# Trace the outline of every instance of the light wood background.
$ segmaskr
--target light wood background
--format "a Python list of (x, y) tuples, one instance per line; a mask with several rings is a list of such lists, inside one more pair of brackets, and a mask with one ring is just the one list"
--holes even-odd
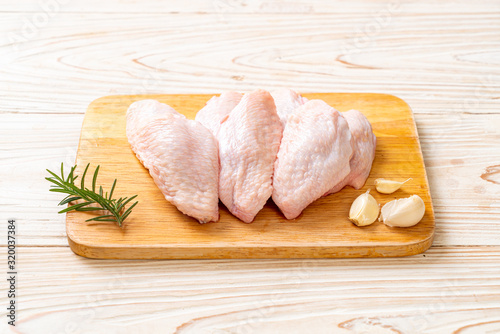
[[(7, 217), (18, 221), (18, 333), (376, 333), (496, 333), (500, 331), (500, 6), (499, 0), (386, 1), (251, 1), (241, 0), (187, 1), (105, 1), (49, 0), (16, 1), (0, 0), (0, 232), (5, 236)], [(229, 89), (248, 90), (256, 88), (292, 87), (303, 92), (372, 92), (393, 94), (406, 100), (414, 110), (432, 194), (436, 218), (436, 235), (433, 247), (423, 255), (393, 259), (323, 260), (93, 261), (73, 255), (66, 242), (64, 216), (56, 214), (59, 196), (49, 193), (44, 168), (57, 168), (60, 161), (73, 165), (84, 112), (91, 101), (103, 95), (155, 93), (214, 93)], [(15, 332), (5, 323), (6, 292), (0, 294), (0, 329), (5, 333)], [(5, 259), (5, 237), (2, 237), (0, 257)]]

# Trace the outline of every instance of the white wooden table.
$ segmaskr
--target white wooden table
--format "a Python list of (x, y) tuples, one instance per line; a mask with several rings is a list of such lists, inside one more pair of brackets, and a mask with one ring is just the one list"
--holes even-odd
[[(6, 235), (8, 217), (17, 219), (17, 327), (7, 326), (6, 307), (8, 302), (5, 278), (0, 297), (0, 328), (7, 333), (479, 333), (500, 333), (500, 0), (461, 1), (457, 0), (393, 2), (363, 0), (347, 1), (272, 1), (220, 0), (206, 1), (64, 0), (18, 1), (0, 0), (0, 197), (0, 219), (2, 266), (7, 272)], [(434, 246), (424, 254), (406, 258), (373, 259), (154, 261), (93, 261), (73, 254), (67, 245), (64, 215), (57, 215), (59, 195), (48, 192), (45, 168), (56, 169), (62, 160), (69, 166), (74, 163), (80, 129), (87, 104), (103, 95), (141, 93), (215, 93), (232, 89), (245, 91), (257, 88), (291, 87), (303, 92), (376, 92), (393, 94), (406, 100), (414, 110), (431, 188), (437, 224)]]

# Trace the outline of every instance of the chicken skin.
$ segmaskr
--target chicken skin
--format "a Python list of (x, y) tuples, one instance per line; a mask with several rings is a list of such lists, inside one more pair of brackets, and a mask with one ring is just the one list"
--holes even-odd
[(243, 96), (240, 102), (231, 112), (227, 118), (221, 125), (217, 137), (219, 144), (220, 167), (219, 186), (219, 198), (232, 214), (247, 223), (251, 223), (272, 194), (272, 182), (274, 166), (282, 135), (282, 126), (276, 110), (274, 101), (270, 93), (264, 90), (257, 90)]
[(352, 138), (353, 154), (350, 163), (350, 167), (351, 171), (347, 177), (329, 191), (326, 195), (340, 191), (344, 186), (349, 185), (356, 189), (362, 188), (366, 181), (370, 173), (373, 161), (375, 157), (376, 141), (376, 137), (373, 132), (371, 125), (367, 118), (360, 112), (356, 110), (351, 110), (342, 114), (348, 123)]
[(303, 97), (296, 92), (290, 89), (285, 88), (281, 88), (271, 92), (273, 98), (275, 103), (278, 115), (282, 123), (283, 127), (285, 127), (287, 122), (288, 117), (299, 107), (308, 101), (305, 97)]
[(188, 119), (169, 106), (154, 100), (143, 100), (131, 104), (127, 112), (126, 134), (133, 151), (141, 162), (149, 171), (154, 181), (167, 200), (177, 207), (179, 211), (196, 219), (201, 223), (219, 220), (218, 203), (218, 184), (219, 166), (217, 141), (210, 131), (198, 122)]
[(349, 162), (353, 153), (351, 142), (351, 134), (347, 122), (339, 112), (321, 100), (310, 100), (300, 107), (288, 117), (277, 159), (275, 163), (275, 171), (273, 183), (273, 200), (283, 213), (287, 219), (295, 219), (310, 204), (321, 197), (347, 176), (350, 172)]
[(240, 101), (243, 95), (243, 94), (236, 92), (224, 92), (219, 96), (215, 96), (210, 99), (206, 104), (196, 115), (195, 120), (199, 122), (212, 132), (212, 133), (216, 137), (222, 121), (226, 119), (229, 114)]

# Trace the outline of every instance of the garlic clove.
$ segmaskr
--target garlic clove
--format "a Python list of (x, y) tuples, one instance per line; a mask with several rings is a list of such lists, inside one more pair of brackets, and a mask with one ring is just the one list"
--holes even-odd
[(369, 194), (369, 189), (367, 192), (357, 197), (353, 202), (350, 209), (349, 216), (349, 220), (353, 222), (356, 226), (366, 226), (372, 224), (378, 218), (380, 208), (378, 203), (373, 196)]
[(422, 199), (417, 195), (413, 195), (407, 198), (404, 198), (391, 201), (384, 205), (381, 210), (381, 214), (379, 220), (385, 224), (392, 227), (408, 227), (413, 226), (420, 222), (425, 213), (425, 205)]
[(384, 178), (380, 178), (375, 180), (375, 184), (376, 190), (380, 193), (386, 194), (390, 194), (398, 190), (404, 183), (405, 183), (412, 179), (410, 178), (403, 182), (396, 181), (383, 179)]

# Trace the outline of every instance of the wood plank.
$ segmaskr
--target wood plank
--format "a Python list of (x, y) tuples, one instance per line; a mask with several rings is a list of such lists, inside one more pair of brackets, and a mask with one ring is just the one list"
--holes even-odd
[[(138, 194), (140, 203), (134, 209), (123, 229), (107, 222), (86, 222), (93, 215), (86, 212), (71, 212), (66, 215), (66, 227), (70, 246), (76, 254), (93, 258), (155, 259), (178, 258), (271, 258), (354, 257), (403, 256), (421, 253), (430, 247), (434, 233), (434, 216), (425, 169), (411, 109), (405, 102), (393, 96), (378, 94), (323, 93), (302, 95), (310, 99), (319, 98), (341, 111), (356, 109), (362, 112), (370, 121), (377, 139), (377, 150), (370, 175), (364, 187), (359, 190), (347, 187), (338, 193), (319, 199), (310, 205), (295, 220), (286, 220), (276, 206), (269, 201), (259, 213), (252, 224), (245, 224), (229, 213), (224, 206), (220, 204), (220, 218), (218, 222), (200, 225), (196, 220), (181, 213), (171, 204), (167, 202), (147, 171), (133, 154), (125, 134), (125, 116), (127, 108), (132, 102), (145, 99), (156, 99), (167, 104), (192, 119), (213, 95), (140, 95), (110, 96), (101, 98), (91, 103), (84, 119), (76, 161), (78, 166), (76, 174), (81, 176), (87, 163), (100, 164), (100, 182), (109, 187), (115, 178), (119, 179), (115, 192), (119, 196)], [(399, 193), (388, 196), (372, 191), (372, 195), (383, 205), (391, 200), (417, 194), (423, 199), (426, 208), (424, 217), (418, 225), (408, 228), (390, 228), (380, 222), (361, 228), (354, 225), (347, 219), (349, 209), (355, 198), (373, 187), (374, 180), (379, 177), (402, 179), (413, 178)], [(87, 183), (93, 176), (89, 173)]]
[[(49, 176), (45, 169), (56, 170), (60, 169), (61, 161), (67, 166), (74, 165), (83, 116), (84, 115), (2, 114), (0, 118), (0, 172), (2, 176), (0, 198), (0, 228), (5, 232), (8, 218), (15, 218), (18, 223), (18, 238), (17, 243), (23, 245), (67, 245), (65, 229), (65, 216), (56, 214), (60, 209), (56, 207), (59, 196), (48, 192), (49, 184), (43, 177)], [(1, 244), (5, 245), (6, 241), (2, 239)]]
[[(76, 256), (66, 247), (22, 247), (18, 249), (20, 261), (18, 292), (19, 317), (15, 330), (20, 333), (36, 333), (73, 331), (118, 333), (123, 331), (138, 332), (161, 330), (166, 333), (302, 333), (306, 332), (329, 333), (377, 332), (382, 333), (494, 333), (500, 329), (500, 247), (434, 248), (422, 255), (403, 258), (311, 260), (241, 260), (107, 261), (91, 260)], [(6, 305), (6, 295), (0, 295), (0, 303)], [(4, 308), (0, 315), (5, 318)], [(3, 246), (0, 255), (5, 255)]]
[(436, 3), (430, 0), (415, 2), (381, 2), (360, 0), (343, 2), (341, 6), (336, 2), (320, 0), (313, 0), (309, 1), (301, 0), (288, 1), (284, 0), (262, 0), (258, 1), (240, 0), (222, 0), (218, 1), (206, 0), (192, 0), (188, 2), (180, 0), (172, 1), (162, 1), (148, 2), (146, 7), (142, 1), (130, 1), (114, 0), (103, 2), (95, 0), (88, 0), (83, 2), (64, 0), (48, 0), (44, 1), (28, 0), (21, 2), (14, 2), (7, 0), (0, 0), (0, 12), (13, 12), (30, 13), (34, 12), (61, 13), (140, 13), (152, 13), (173, 14), (180, 13), (227, 14), (248, 13), (258, 14), (267, 13), (277, 14), (296, 13), (310, 14), (319, 13), (366, 13), (379, 11), (383, 8), (393, 8), (413, 13), (434, 13), (438, 12), (459, 13), (482, 13), (500, 9), (498, 2), (494, 0), (485, 0), (475, 1), (473, 7), (467, 0), (447, 0)]
[(484, 236), (484, 229), (490, 230), (494, 233), (500, 233), (500, 204), (498, 200), (498, 195), (500, 188), (500, 131), (500, 115), (481, 115), (480, 119), (476, 115), (455, 114), (444, 118), (433, 115), (422, 116), (417, 123), (421, 140), (432, 193), (434, 206), (437, 213), (436, 226), (440, 244), (452, 244), (457, 245), (470, 238), (478, 240)]
[[(269, 13), (228, 15), (225, 20), (214, 14), (129, 14), (61, 13), (30, 34), (23, 35), (23, 22), (17, 13), (1, 15), (0, 24), (5, 28), (0, 41), (1, 75), (10, 81), (0, 81), (0, 112), (53, 113), (82, 113), (93, 99), (110, 94), (175, 93), (211, 93), (234, 89), (244, 90), (285, 86), (295, 88), (303, 92), (327, 91), (389, 93), (400, 97), (412, 105), (416, 113), (467, 112), (477, 113), (498, 112), (499, 71), (497, 46), (500, 42), (500, 15), (493, 7), (481, 13), (414, 14), (404, 9), (378, 24), (372, 12), (311, 15), (292, 13), (277, 16)], [(352, 6), (344, 3), (338, 9)], [(455, 7), (455, 2), (447, 2), (450, 7)], [(372, 6), (386, 6), (373, 2)]]
[[(42, 5), (52, 0), (0, 1), (0, 61), (0, 99), (0, 188), (0, 230), (5, 230), (6, 216), (18, 218), (19, 242), (24, 245), (67, 245), (63, 215), (56, 215), (57, 195), (48, 193), (43, 169), (74, 157), (83, 115), (89, 103), (97, 97), (113, 94), (148, 93), (215, 93), (230, 89), (248, 90), (258, 87), (291, 87), (303, 91), (376, 92), (394, 94), (409, 102), (415, 113), (436, 212), (436, 245), (500, 245), (498, 190), (499, 141), (498, 126), (500, 110), (498, 53), (500, 22), (498, 0), (459, 0), (399, 2), (400, 10), (379, 28), (376, 24), (377, 15), (387, 9), (388, 3), (376, 1), (281, 1), (145, 1), (123, 0), (67, 2), (16, 51), (9, 42), (9, 33), (23, 35), (23, 26), (43, 11)], [(308, 260), (224, 261), (96, 261), (77, 257), (66, 247), (20, 247), (20, 309), (17, 333), (59, 332), (146, 332), (331, 333), (373, 332), (390, 333), (499, 333), (499, 247), (433, 247), (423, 256), (394, 259), (321, 260), (312, 264)], [(12, 332), (2, 321), (0, 332)], [(307, 6), (313, 6), (313, 13), (303, 14)], [(0, 254), (4, 256), (4, 241), (0, 241)], [(368, 29), (376, 30), (366, 39)]]

